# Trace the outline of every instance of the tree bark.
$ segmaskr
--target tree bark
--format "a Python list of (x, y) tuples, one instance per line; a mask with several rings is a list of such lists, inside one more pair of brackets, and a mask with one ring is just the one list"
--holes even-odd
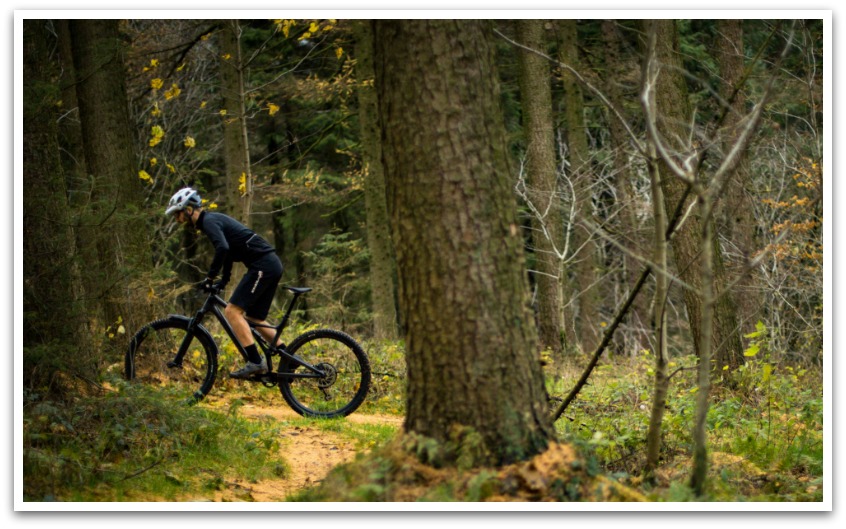
[[(547, 60), (527, 50), (519, 50), (521, 101), (526, 142), (527, 198), (533, 202), (535, 211), (541, 214), (541, 218), (532, 216), (533, 239), (535, 248), (538, 324), (540, 343), (542, 348), (551, 350), (557, 358), (563, 352), (565, 334), (562, 303), (562, 282), (565, 272), (559, 253), (564, 251), (563, 224), (557, 182), (549, 64)], [(544, 20), (521, 20), (517, 22), (518, 39), (522, 44), (534, 50), (545, 52)]]
[[(567, 125), (570, 169), (569, 173), (574, 187), (577, 213), (578, 217), (573, 228), (573, 247), (578, 252), (574, 254), (576, 268), (574, 285), (578, 285), (578, 329), (580, 345), (584, 352), (594, 351), (599, 340), (599, 290), (596, 284), (600, 265), (591, 230), (584, 224), (580, 224), (579, 219), (593, 220), (592, 190), (593, 178), (590, 155), (588, 148), (584, 117), (584, 97), (579, 83), (570, 71), (566, 70), (562, 73), (566, 98), (565, 116)], [(578, 71), (580, 67), (577, 45), (577, 37), (576, 20), (562, 20), (559, 25), (560, 35), (560, 50), (561, 60)]]
[[(756, 322), (763, 317), (764, 301), (753, 278), (755, 272), (747, 270), (747, 263), (760, 247), (755, 233), (759, 223), (755, 216), (755, 210), (750, 190), (750, 170), (748, 160), (745, 156), (729, 179), (727, 187), (720, 205), (721, 233), (735, 248), (740, 258), (727, 264), (733, 276), (742, 275), (736, 287), (738, 307), (738, 313), (742, 321), (742, 328), (751, 332)], [(722, 79), (719, 88), (719, 94), (728, 105), (724, 127), (723, 146), (724, 152), (728, 152), (737, 141), (743, 125), (741, 120), (746, 114), (747, 97), (741, 86), (744, 80), (743, 21), (735, 19), (717, 20), (716, 57)], [(724, 348), (717, 351), (716, 361), (718, 366), (728, 365), (732, 369), (741, 364), (745, 358), (741, 355), (737, 357), (727, 356)]]
[(70, 24), (74, 63), (78, 78), (77, 93), (86, 167), (91, 181), (92, 212), (84, 234), (88, 244), (95, 244), (99, 255), (98, 263), (86, 263), (88, 272), (96, 275), (107, 325), (116, 325), (119, 319), (137, 326), (148, 317), (143, 294), (134, 290), (131, 281), (140, 268), (150, 266), (149, 249), (144, 223), (135, 213), (141, 205), (142, 183), (138, 176), (133, 146), (125, 84), (125, 73), (122, 42), (118, 29), (118, 20), (99, 19), (95, 20), (72, 20)]
[(537, 333), (529, 305), (523, 246), (511, 185), (490, 22), (466, 20), (375, 21), (376, 68), (389, 208), (398, 266), (400, 307), (405, 318), (408, 377), (406, 431), (447, 442), (457, 430), (469, 428), (478, 434), (480, 453), (474, 464), (500, 464), (525, 459), (544, 450), (552, 434), (540, 365), (537, 355)]
[(219, 62), (224, 115), (224, 155), (228, 204), (228, 214), (248, 226), (251, 208), (252, 188), (252, 180), (246, 122), (245, 94), (240, 43), (241, 28), (238, 20), (230, 20), (225, 22), (219, 34), (220, 58)]
[[(656, 104), (658, 115), (658, 126), (666, 141), (679, 156), (689, 153), (694, 147), (685, 142), (690, 136), (689, 127), (691, 112), (682, 62), (679, 53), (679, 37), (674, 20), (659, 20), (655, 22), (656, 39), (656, 53), (661, 69), (656, 88)], [(672, 247), (676, 266), (679, 276), (690, 288), (684, 288), (684, 296), (696, 354), (700, 357), (702, 303), (701, 294), (703, 287), (699, 264), (701, 257), (701, 242), (705, 229), (702, 225), (698, 212), (693, 211), (674, 236)], [(716, 352), (732, 366), (742, 357), (742, 346), (735, 304), (732, 293), (718, 293), (715, 309), (713, 343)], [(662, 163), (661, 177), (668, 216), (672, 216), (679, 203), (684, 202), (683, 209), (687, 210), (694, 198), (686, 193), (687, 186)], [(717, 285), (726, 284), (722, 255), (718, 242), (714, 236), (712, 251), (714, 277)]]
[[(90, 335), (84, 323), (87, 318), (85, 303), (77, 297), (80, 281), (77, 275), (75, 241), (71, 225), (59, 148), (56, 108), (61, 93), (54, 82), (58, 75), (54, 60), (48, 54), (46, 20), (25, 20), (23, 36), (23, 97), (24, 111), (23, 163), (24, 183), (23, 242), (24, 260), (23, 279), (24, 385), (39, 390), (45, 387), (54, 390), (60, 389), (55, 378), (58, 371), (67, 368), (89, 376), (94, 375)], [(50, 358), (40, 359), (41, 354), (55, 355), (62, 351), (61, 359)], [(53, 347), (51, 351), (38, 350), (39, 345)]]
[(397, 336), (397, 319), (394, 278), (395, 274), (395, 263), (386, 198), (384, 170), (382, 164), (381, 134), (378, 118), (378, 104), (374, 82), (375, 75), (373, 63), (373, 33), (370, 21), (355, 21), (355, 38), (356, 78), (358, 85), (359, 117), (365, 185), (365, 200), (368, 247), (370, 251), (371, 300), (373, 312), (373, 328), (375, 338), (394, 340)]

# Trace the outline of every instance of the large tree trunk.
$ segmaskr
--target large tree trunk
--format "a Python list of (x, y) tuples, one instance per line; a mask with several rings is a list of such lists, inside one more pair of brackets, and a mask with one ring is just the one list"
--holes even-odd
[(58, 122), (59, 126), (60, 151), (62, 163), (68, 190), (68, 197), (72, 208), (84, 206), (85, 202), (87, 184), (83, 142), (80, 125), (80, 120), (76, 90), (76, 83), (77, 79), (73, 62), (71, 34), (68, 20), (56, 20), (55, 27), (58, 39), (58, 47), (61, 70), (61, 96), (63, 115)]
[(140, 268), (150, 266), (149, 254), (144, 223), (134, 212), (141, 202), (142, 182), (138, 177), (127, 102), (122, 42), (118, 30), (118, 20), (72, 20), (70, 24), (74, 62), (78, 78), (77, 92), (86, 166), (91, 179), (93, 207), (84, 235), (89, 244), (96, 244), (100, 262), (89, 262), (87, 272), (98, 274), (97, 281), (107, 324), (115, 325), (121, 319), (133, 325), (139, 324), (150, 315), (140, 309), (144, 303), (143, 293), (134, 291), (131, 281)]
[[(678, 153), (687, 153), (692, 147), (681, 142), (690, 137), (689, 125), (691, 112), (682, 62), (679, 53), (679, 37), (674, 20), (658, 20), (656, 24), (656, 53), (661, 69), (656, 88), (656, 103), (658, 115), (658, 125), (667, 143)], [(701, 243), (705, 231), (695, 210), (673, 236), (672, 247), (676, 266), (679, 276), (690, 288), (684, 288), (684, 296), (696, 354), (700, 355), (699, 345), (701, 334), (700, 326), (703, 284), (700, 271)], [(716, 366), (721, 369), (724, 365), (735, 366), (742, 360), (742, 347), (735, 305), (732, 293), (718, 292), (715, 310), (713, 332), (714, 351), (722, 363)], [(686, 185), (663, 164), (661, 178), (664, 191), (668, 218), (672, 218), (674, 212), (680, 202), (684, 201), (683, 207), (685, 211), (694, 199), (692, 193), (685, 198)], [(714, 276), (717, 285), (726, 285), (721, 249), (715, 236), (712, 253)]]
[(23, 37), (23, 97), (24, 109), (23, 166), (24, 180), (23, 245), (24, 257), (23, 280), (24, 385), (39, 390), (43, 388), (59, 389), (56, 376), (59, 370), (69, 369), (82, 376), (94, 376), (90, 336), (85, 325), (86, 311), (84, 301), (77, 299), (79, 280), (77, 274), (74, 233), (71, 227), (65, 185), (59, 151), (56, 108), (61, 93), (53, 83), (57, 76), (55, 65), (48, 52), (46, 20), (25, 20)]
[(240, 42), (241, 28), (238, 20), (229, 20), (224, 23), (219, 35), (221, 92), (225, 113), (223, 117), (224, 125), (224, 154), (227, 197), (227, 213), (248, 226), (251, 208), (252, 182), (246, 127), (245, 95)]
[[(739, 259), (728, 263), (733, 276), (743, 275), (736, 287), (739, 315), (742, 319), (742, 329), (752, 330), (756, 322), (763, 317), (763, 298), (754, 283), (753, 271), (747, 270), (747, 261), (756, 254), (760, 246), (756, 236), (757, 221), (750, 188), (750, 170), (748, 160), (745, 156), (729, 179), (721, 204), (721, 233), (734, 247)], [(743, 20), (727, 19), (717, 21), (716, 57), (722, 79), (719, 88), (720, 95), (729, 105), (724, 123), (723, 150), (727, 153), (736, 142), (743, 126), (742, 119), (746, 114), (747, 97), (740, 86), (744, 79)], [(717, 351), (717, 364), (736, 367), (744, 357), (728, 357), (724, 348)]]
[[(521, 50), (519, 54), (520, 70), (520, 89), (526, 144), (527, 199), (533, 203), (535, 215), (531, 219), (535, 249), (538, 322), (540, 345), (545, 349), (551, 349), (557, 358), (564, 349), (564, 327), (562, 301), (562, 281), (565, 275), (563, 260), (558, 256), (564, 249), (563, 225), (557, 182), (549, 62), (531, 51)], [(543, 20), (520, 20), (517, 25), (519, 42), (533, 50), (545, 52)]]
[(499, 464), (527, 458), (545, 449), (552, 434), (537, 349), (537, 333), (529, 306), (523, 243), (516, 215), (516, 200), (512, 193), (490, 24), (483, 21), (453, 20), (375, 21), (376, 74), (383, 133), (383, 155), (398, 268), (400, 309), (404, 315), (408, 373), (408, 402), (405, 430), (446, 442), (459, 431), (470, 429), (477, 433), (478, 464)]
[(368, 247), (370, 251), (370, 276), (374, 336), (378, 338), (395, 339), (397, 335), (397, 319), (394, 282), (395, 264), (385, 192), (384, 170), (382, 164), (381, 133), (378, 120), (378, 103), (374, 84), (373, 49), (373, 35), (370, 21), (356, 21), (355, 26), (355, 38), (356, 78), (358, 85), (359, 117), (363, 164), (365, 175), (365, 200)]
[[(564, 83), (566, 107), (565, 114), (567, 124), (570, 168), (569, 175), (572, 181), (575, 193), (577, 216), (573, 230), (573, 247), (579, 252), (575, 254), (576, 264), (575, 284), (578, 290), (578, 305), (579, 309), (578, 326), (579, 339), (582, 350), (587, 353), (594, 351), (599, 341), (599, 289), (596, 284), (599, 274), (600, 265), (593, 236), (593, 230), (582, 220), (593, 221), (592, 190), (593, 176), (584, 119), (584, 100), (580, 85), (570, 71), (565, 70), (562, 74)], [(561, 60), (578, 71), (580, 67), (577, 45), (576, 20), (562, 20), (559, 27), (560, 35), (560, 52)]]

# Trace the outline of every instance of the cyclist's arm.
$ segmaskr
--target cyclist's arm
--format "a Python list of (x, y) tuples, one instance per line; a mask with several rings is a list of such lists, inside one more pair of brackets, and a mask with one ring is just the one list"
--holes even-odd
[(220, 225), (214, 222), (205, 222), (203, 227), (206, 234), (212, 243), (215, 249), (215, 254), (207, 276), (210, 279), (215, 279), (223, 266), (225, 272), (231, 271), (232, 262), (228, 258), (230, 250), (229, 244), (224, 234)]
[(224, 262), (222, 270), (221, 281), (224, 285), (229, 283), (231, 276), (231, 272), (233, 264), (233, 260), (229, 254), (224, 260)]

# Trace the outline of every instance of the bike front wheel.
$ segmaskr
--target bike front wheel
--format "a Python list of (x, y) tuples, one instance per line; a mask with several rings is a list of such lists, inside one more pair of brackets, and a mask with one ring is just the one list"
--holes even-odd
[(283, 397), (292, 409), (303, 416), (329, 418), (350, 415), (363, 403), (369, 389), (371, 380), (370, 364), (367, 355), (356, 341), (346, 334), (338, 331), (323, 329), (308, 332), (296, 338), (287, 349), (288, 353), (319, 370), (322, 375), (300, 379), (296, 375), (311, 375), (311, 371), (291, 361), (282, 361), (279, 368), (280, 374), (291, 373), (294, 377), (281, 381), (279, 385)]
[(214, 383), (217, 371), (217, 347), (208, 333), (201, 330), (190, 333), (190, 341), (182, 359), (177, 359), (177, 353), (188, 335), (189, 319), (181, 316), (172, 316), (146, 324), (131, 340), (125, 358), (125, 375), (128, 380), (149, 385), (165, 393), (167, 397), (182, 400), (195, 401), (203, 398), (210, 390)]

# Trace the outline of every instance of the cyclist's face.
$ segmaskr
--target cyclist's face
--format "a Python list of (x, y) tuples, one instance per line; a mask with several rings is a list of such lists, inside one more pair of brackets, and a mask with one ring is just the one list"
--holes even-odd
[(181, 224), (184, 224), (188, 222), (189, 218), (187, 214), (184, 210), (180, 210), (174, 214), (175, 220)]

